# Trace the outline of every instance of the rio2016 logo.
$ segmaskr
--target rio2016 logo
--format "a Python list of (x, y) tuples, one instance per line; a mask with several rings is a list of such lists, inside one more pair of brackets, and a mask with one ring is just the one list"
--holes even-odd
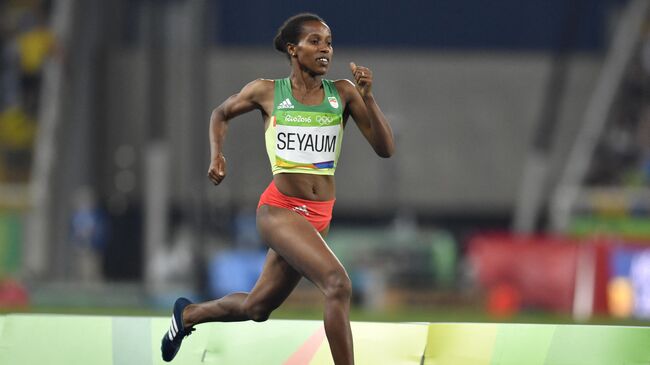
[[(312, 116), (292, 115), (288, 115), (284, 118), (286, 122), (306, 124), (312, 123)], [(316, 122), (321, 126), (325, 126), (333, 124), (335, 121), (335, 117), (333, 116), (322, 115), (318, 115), (314, 117)]]
[(312, 121), (310, 117), (304, 117), (300, 115), (293, 116), (291, 115), (287, 115), (284, 119), (288, 122), (301, 123), (311, 123)]

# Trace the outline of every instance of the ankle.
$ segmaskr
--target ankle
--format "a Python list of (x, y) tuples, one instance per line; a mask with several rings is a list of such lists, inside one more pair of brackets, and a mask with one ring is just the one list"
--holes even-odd
[(183, 309), (182, 316), (182, 322), (184, 326), (184, 330), (192, 327), (197, 324), (196, 319), (194, 315), (195, 311), (194, 310), (196, 306), (195, 304), (190, 304)]

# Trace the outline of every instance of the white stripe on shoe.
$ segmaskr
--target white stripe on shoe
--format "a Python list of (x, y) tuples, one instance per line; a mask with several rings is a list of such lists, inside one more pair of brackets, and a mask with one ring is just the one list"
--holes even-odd
[(176, 324), (175, 323), (175, 319), (173, 315), (172, 318), (170, 327), (169, 332), (168, 330), (170, 340), (172, 340), (176, 337), (178, 333)]
[(176, 316), (172, 315), (172, 326), (176, 334), (179, 330), (176, 323), (175, 317)]

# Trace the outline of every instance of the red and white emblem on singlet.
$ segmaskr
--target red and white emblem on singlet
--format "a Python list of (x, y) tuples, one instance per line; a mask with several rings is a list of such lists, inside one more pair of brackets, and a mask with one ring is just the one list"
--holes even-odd
[(337, 109), (339, 108), (338, 99), (337, 101), (336, 97), (328, 97), (329, 104), (334, 108)]

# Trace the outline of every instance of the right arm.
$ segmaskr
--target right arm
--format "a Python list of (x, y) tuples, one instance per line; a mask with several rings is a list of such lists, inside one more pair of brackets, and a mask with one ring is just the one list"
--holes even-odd
[(211, 155), (211, 162), (208, 172), (208, 176), (212, 182), (216, 185), (220, 184), (225, 177), (226, 173), (226, 160), (222, 152), (223, 145), (228, 127), (228, 121), (237, 116), (246, 113), (255, 109), (261, 110), (264, 115), (268, 115), (267, 108), (268, 110), (269, 99), (272, 105), (274, 85), (273, 81), (259, 79), (249, 83), (238, 93), (231, 96), (211, 112), (209, 132)]

